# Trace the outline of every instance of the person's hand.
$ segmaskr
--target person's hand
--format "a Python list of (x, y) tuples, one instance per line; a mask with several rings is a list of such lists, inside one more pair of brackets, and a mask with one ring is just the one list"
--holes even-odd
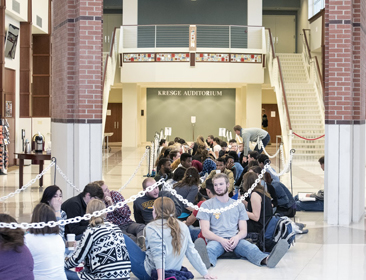
[(217, 279), (217, 276), (214, 276), (207, 274), (203, 276), (205, 280), (206, 279)]
[(231, 250), (234, 250), (238, 244), (240, 240), (240, 238), (236, 235), (229, 240), (231, 245)]
[(53, 199), (50, 203), (51, 208), (53, 208), (55, 212), (56, 217), (61, 217), (61, 207), (62, 201), (57, 199)]
[(104, 200), (105, 200), (108, 205), (111, 206), (113, 205), (113, 201), (111, 197), (109, 196), (105, 196)]
[(230, 240), (223, 238), (220, 241), (220, 243), (224, 249), (225, 251), (229, 252), (234, 251), (231, 248), (231, 244)]
[(246, 156), (244, 156), (242, 162), (242, 163), (246, 163), (248, 160)]

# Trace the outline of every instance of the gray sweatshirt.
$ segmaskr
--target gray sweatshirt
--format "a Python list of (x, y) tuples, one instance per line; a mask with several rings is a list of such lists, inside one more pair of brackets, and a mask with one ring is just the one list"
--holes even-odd
[(240, 135), (243, 139), (244, 150), (244, 154), (245, 156), (248, 155), (249, 151), (249, 142), (257, 142), (258, 137), (261, 140), (267, 136), (268, 132), (262, 129), (258, 128), (245, 128), (247, 129), (242, 128), (241, 131)]
[(182, 237), (181, 241), (182, 247), (179, 255), (175, 255), (173, 250), (172, 241), (171, 230), (166, 224), (166, 220), (164, 220), (164, 229), (163, 231), (164, 239), (163, 243), (164, 253), (162, 257), (162, 224), (161, 220), (157, 220), (150, 223), (145, 227), (146, 233), (146, 255), (144, 265), (146, 271), (150, 276), (153, 269), (162, 269), (162, 261), (164, 261), (164, 270), (176, 270), (180, 271), (185, 255), (194, 268), (203, 276), (208, 273), (206, 268), (193, 244), (188, 227), (182, 222), (178, 221), (181, 229)]

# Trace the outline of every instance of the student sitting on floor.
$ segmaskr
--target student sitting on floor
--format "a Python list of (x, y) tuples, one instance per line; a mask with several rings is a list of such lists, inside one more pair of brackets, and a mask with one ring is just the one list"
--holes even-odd
[[(299, 211), (316, 211), (323, 212), (324, 210), (324, 190), (320, 190), (316, 193), (306, 194), (304, 194), (305, 199), (301, 199), (298, 194), (294, 197), (296, 205), (296, 210)], [(323, 171), (324, 171), (324, 156), (322, 156), (318, 161)]]
[[(91, 201), (95, 199), (103, 200), (104, 195), (103, 190), (97, 185), (91, 183), (86, 185), (82, 193), (78, 194), (78, 195), (67, 200), (62, 204), (61, 209), (66, 212), (68, 218), (73, 218), (79, 216), (84, 216), (86, 212), (87, 204)], [(65, 235), (71, 233), (76, 235), (76, 240), (80, 240), (83, 233), (86, 229), (88, 225), (88, 221), (84, 220), (79, 221), (81, 222), (75, 223), (71, 223), (65, 226)]]
[[(186, 256), (195, 269), (206, 279), (215, 279), (216, 277), (209, 275), (205, 266), (195, 248), (190, 236), (187, 226), (175, 218), (175, 203), (169, 198), (165, 197), (155, 200), (153, 214), (155, 219), (146, 226), (146, 252), (142, 251), (132, 240), (125, 236), (126, 244), (131, 260), (132, 271), (137, 278), (141, 280), (150, 280), (154, 270), (157, 274), (157, 279), (167, 279), (169, 275), (178, 273), (181, 270), (183, 261)], [(164, 272), (162, 269), (164, 266)]]
[[(83, 234), (81, 240), (72, 256), (65, 260), (65, 267), (68, 280), (87, 279), (113, 279), (130, 280), (130, 266), (131, 268), (130, 258), (125, 243), (124, 236), (120, 228), (116, 225), (104, 221), (106, 215), (104, 215), (90, 218), (89, 225)], [(96, 211), (100, 211), (106, 208), (104, 204), (101, 200), (93, 200), (87, 205), (86, 213), (91, 214)], [(67, 269), (79, 266), (80, 262), (84, 262), (84, 269), (79, 272), (74, 272)]]
[[(31, 253), (28, 248), (24, 243), (24, 231), (19, 228), (14, 229), (4, 228), (0, 228), (0, 271), (1, 279), (12, 280), (34, 280), (33, 270), (34, 266), (34, 262)], [(18, 223), (14, 218), (7, 214), (0, 214), (0, 223)], [(17, 263), (22, 265), (16, 265)]]
[(220, 174), (214, 175), (213, 180), (215, 193), (215, 197), (204, 202), (201, 206), (197, 216), (199, 220), (203, 236), (208, 240), (207, 247), (198, 250), (206, 266), (212, 265), (215, 266), (217, 262), (217, 258), (224, 254), (224, 252), (233, 252), (239, 257), (245, 258), (252, 263), (259, 266), (266, 265), (271, 268), (275, 267), (288, 250), (287, 244), (279, 243), (272, 252), (268, 255), (260, 251), (256, 245), (250, 243), (244, 239), (247, 234), (247, 224), (248, 216), (245, 210), (244, 204), (240, 203), (233, 208), (229, 208), (227, 211), (214, 213), (206, 213), (201, 209), (218, 209), (227, 207), (236, 202), (228, 196), (229, 180), (226, 174)]
[[(63, 201), (62, 196), (62, 191), (58, 186), (54, 185), (50, 186), (49, 186), (44, 190), (42, 198), (40, 202), (49, 205), (55, 212), (56, 217), (57, 221), (61, 220), (65, 220), (67, 219), (67, 215), (65, 211), (61, 210), (61, 206)], [(59, 233), (63, 240), (66, 241), (65, 232), (65, 225), (59, 225), (60, 232)]]
[[(243, 202), (247, 210), (247, 214), (249, 218), (247, 222), (247, 233), (258, 233), (262, 230), (264, 226), (271, 218), (273, 214), (272, 208), (271, 197), (269, 193), (265, 191), (262, 185), (258, 183), (254, 190), (249, 195)], [(243, 193), (249, 192), (248, 191), (258, 178), (257, 174), (253, 172), (249, 172), (244, 175), (243, 182)], [(265, 210), (265, 222), (263, 219), (263, 207)]]
[[(177, 194), (182, 195), (183, 199), (187, 199), (189, 203), (194, 203), (196, 195), (197, 195), (198, 191), (198, 186), (200, 182), (200, 179), (199, 174), (196, 168), (192, 167), (191, 167), (187, 169), (182, 180), (175, 184), (173, 187), (177, 192)], [(182, 221), (187, 219), (193, 209), (184, 204), (180, 201), (182, 212), (182, 214), (177, 218)]]
[[(64, 260), (65, 244), (59, 233), (59, 226), (51, 227), (46, 226), (42, 228), (30, 228), (29, 233), (25, 235), (25, 244), (29, 249), (33, 257), (34, 263), (34, 269), (33, 271), (35, 279), (40, 280), (66, 280), (66, 277), (63, 264)], [(51, 207), (44, 203), (39, 203), (34, 209), (32, 215), (31, 223), (35, 223), (56, 221), (55, 211)]]

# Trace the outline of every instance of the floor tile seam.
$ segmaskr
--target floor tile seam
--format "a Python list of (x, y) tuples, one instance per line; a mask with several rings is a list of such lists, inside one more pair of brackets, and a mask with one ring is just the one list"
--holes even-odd
[(317, 251), (316, 249), (316, 251), (313, 255), (313, 256), (309, 258), (309, 261), (305, 264), (301, 270), (295, 278), (294, 280), (298, 279), (304, 270), (306, 270), (308, 265), (309, 265), (312, 260), (319, 252), (324, 246), (324, 244), (321, 244), (321, 245)]

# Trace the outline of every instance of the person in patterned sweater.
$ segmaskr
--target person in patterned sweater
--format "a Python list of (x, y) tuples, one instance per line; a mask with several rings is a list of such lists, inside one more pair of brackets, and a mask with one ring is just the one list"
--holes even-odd
[[(146, 224), (137, 223), (130, 219), (131, 213), (129, 206), (126, 203), (122, 208), (117, 208), (112, 212), (108, 212), (106, 219), (110, 222), (120, 227), (123, 233), (130, 237), (130, 238), (142, 248), (144, 248), (145, 243), (145, 239), (143, 233)], [(104, 181), (97, 181), (93, 183), (98, 185), (103, 189), (104, 195), (103, 201), (104, 201), (106, 207), (112, 206), (120, 202), (125, 201), (124, 197), (117, 191), (110, 191), (108, 187)]]
[[(94, 279), (103, 280), (113, 279), (130, 280), (131, 263), (129, 254), (127, 250), (123, 233), (118, 226), (108, 222), (104, 222), (105, 214), (98, 217), (92, 217), (87, 228), (83, 234), (81, 240), (72, 256), (66, 259), (64, 263), (66, 275), (68, 279), (83, 279), (90, 280)], [(106, 208), (104, 204), (101, 200), (92, 200), (87, 206), (86, 213), (90, 214), (96, 211), (100, 211)], [(84, 262), (84, 269), (79, 272), (75, 272), (68, 270), (79, 265), (82, 262)]]

